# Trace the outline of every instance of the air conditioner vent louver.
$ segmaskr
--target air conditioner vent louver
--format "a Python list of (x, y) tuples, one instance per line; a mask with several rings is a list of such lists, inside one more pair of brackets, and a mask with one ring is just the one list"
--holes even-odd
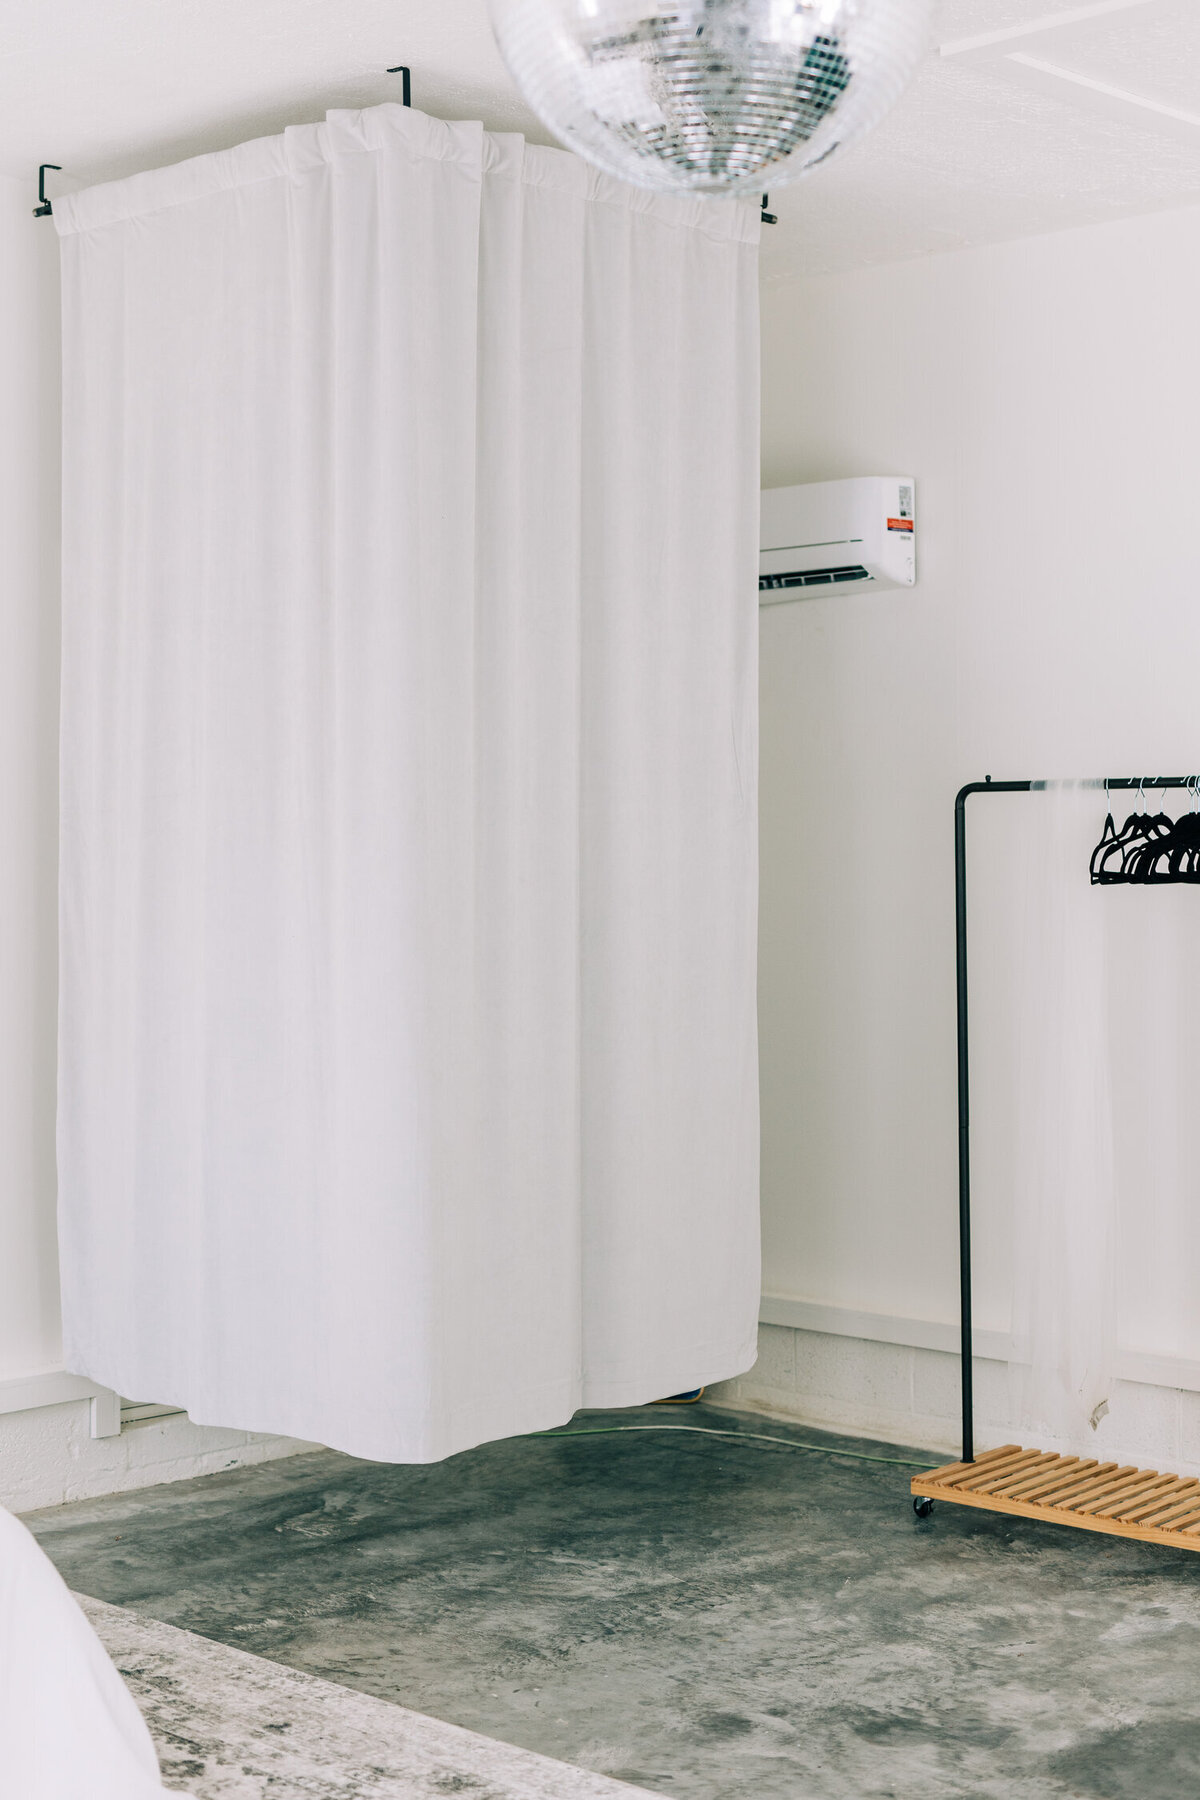
[(916, 512), (914, 479), (910, 476), (857, 477), (767, 490), (761, 496), (758, 602), (761, 607), (811, 600), (815, 603), (912, 587), (915, 581)]
[(829, 585), (840, 582), (869, 580), (873, 579), (869, 571), (862, 565), (856, 564), (802, 571), (795, 571), (759, 576), (759, 591), (763, 591)]

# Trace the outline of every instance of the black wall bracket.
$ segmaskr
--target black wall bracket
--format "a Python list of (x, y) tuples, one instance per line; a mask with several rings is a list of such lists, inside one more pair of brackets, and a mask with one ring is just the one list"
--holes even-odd
[(762, 196), (761, 205), (761, 222), (765, 224), (776, 224), (778, 221), (777, 216), (768, 211), (769, 199), (769, 193), (764, 192)]
[(408, 66), (399, 65), (388, 69), (387, 73), (399, 73), (402, 77), (402, 86), (401, 103), (407, 107), (411, 107), (411, 72)]
[(46, 217), (52, 215), (52, 205), (45, 192), (45, 175), (47, 170), (61, 171), (61, 165), (43, 164), (39, 166), (38, 196), (39, 204), (33, 211), (33, 217)]

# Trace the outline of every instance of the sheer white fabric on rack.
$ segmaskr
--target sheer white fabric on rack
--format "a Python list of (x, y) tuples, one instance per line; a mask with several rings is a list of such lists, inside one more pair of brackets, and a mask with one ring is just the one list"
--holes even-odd
[(202, 1421), (294, 1434), (382, 1460), (424, 1460), (565, 1419), (577, 1406), (630, 1404), (733, 1374), (753, 1362), (758, 1293), (755, 1001), (756, 828), (757, 218), (751, 207), (651, 197), (606, 180), (565, 154), (389, 105), (57, 201), (65, 283), (65, 471), (60, 1163), (67, 1362), (125, 1393), (177, 1402)]
[[(1109, 936), (1114, 1145), (1119, 1203), (1118, 1310), (1120, 1348), (1171, 1360), (1200, 1362), (1200, 1318), (1196, 1304), (1197, 1271), (1200, 1267), (1200, 1165), (1196, 1159), (1193, 1096), (1200, 1063), (1200, 934), (1197, 930), (1197, 891), (1193, 886), (1106, 888), (1106, 923)], [(1145, 790), (1146, 810), (1177, 817), (1191, 805), (1185, 794)], [(1113, 795), (1117, 827), (1136, 806), (1136, 794)]]
[(1110, 892), (1089, 883), (1089, 859), (1103, 824), (1104, 795), (1094, 782), (1055, 782), (1029, 796), (1023, 827), (1025, 909), (1020, 955), (1019, 1079), (1012, 1145), (1014, 1414), (1024, 1431), (1073, 1452), (1093, 1452), (1093, 1433), (1108, 1409), (1113, 1387), (1116, 1332), (1115, 1254), (1117, 1205), (1113, 1145), (1113, 1067), (1108, 992)]

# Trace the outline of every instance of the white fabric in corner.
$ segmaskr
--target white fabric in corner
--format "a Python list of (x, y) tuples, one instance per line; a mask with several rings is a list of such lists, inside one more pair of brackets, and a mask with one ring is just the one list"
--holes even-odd
[(757, 218), (753, 207), (650, 197), (612, 183), (565, 154), (389, 105), (55, 202), (64, 266), (65, 497), (59, 1169), (67, 1363), (111, 1387), (185, 1406), (195, 1420), (314, 1439), (367, 1457), (417, 1462), (566, 1419), (577, 1406), (631, 1404), (738, 1373), (754, 1361), (757, 1306), (756, 835)]
[(166, 1800), (150, 1735), (137, 1706), (74, 1598), (25, 1526), (0, 1507), (0, 1792), (9, 1800)]

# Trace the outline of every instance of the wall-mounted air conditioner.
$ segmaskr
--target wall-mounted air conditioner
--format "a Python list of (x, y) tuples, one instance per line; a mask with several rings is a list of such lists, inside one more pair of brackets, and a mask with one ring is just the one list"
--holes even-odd
[(915, 579), (915, 488), (912, 476), (857, 478), (767, 490), (761, 493), (760, 605), (828, 594), (851, 594), (913, 586)]

